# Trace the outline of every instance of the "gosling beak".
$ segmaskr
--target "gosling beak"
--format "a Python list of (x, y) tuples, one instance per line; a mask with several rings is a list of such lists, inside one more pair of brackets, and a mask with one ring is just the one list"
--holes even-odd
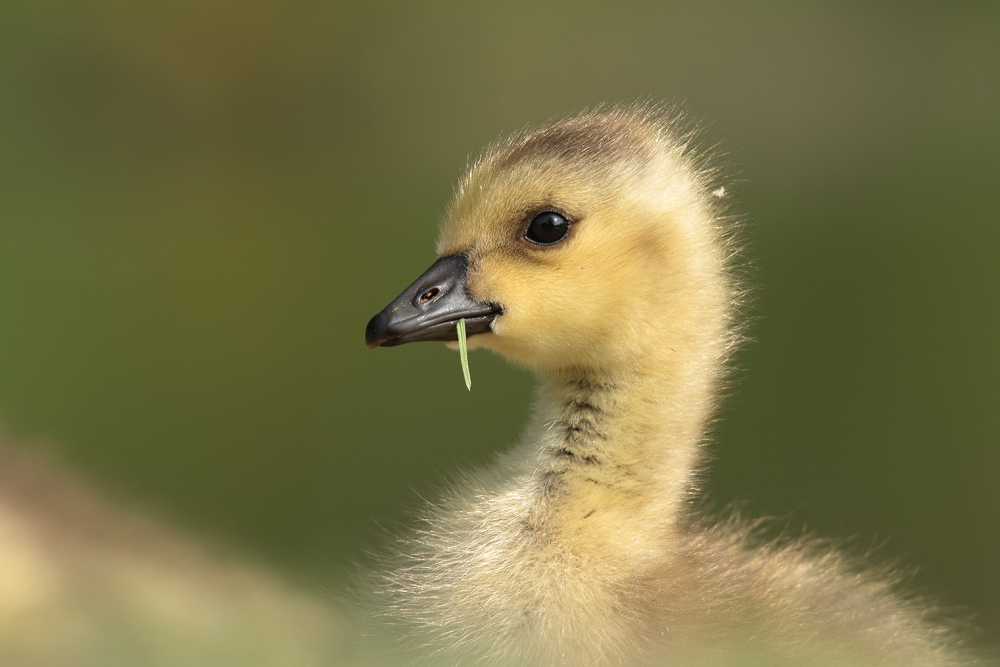
[(457, 341), (457, 321), (465, 317), (467, 335), (489, 332), (493, 321), (503, 310), (496, 304), (479, 302), (469, 296), (466, 290), (467, 258), (462, 254), (439, 259), (398, 297), (370, 320), (366, 328), (365, 338), (368, 348), (394, 346), (416, 341)]

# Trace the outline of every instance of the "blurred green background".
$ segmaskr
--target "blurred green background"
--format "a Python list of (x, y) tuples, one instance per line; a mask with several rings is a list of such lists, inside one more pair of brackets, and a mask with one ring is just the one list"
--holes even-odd
[(311, 581), (329, 582), (372, 546), (451, 470), (480, 463), (519, 435), (533, 380), (485, 353), (472, 354), (473, 393), (464, 389), (457, 355), (438, 344), (368, 352), (361, 338), (366, 321), (432, 262), (436, 224), (466, 157), (501, 133), (599, 103), (648, 99), (680, 102), (704, 127), (703, 142), (720, 146), (732, 175), (730, 189), (749, 222), (745, 236), (757, 291), (750, 345), (740, 356), (742, 371), (717, 436), (707, 495), (718, 506), (746, 498), (750, 513), (780, 516), (780, 524), (882, 546), (878, 557), (919, 566), (913, 586), (947, 604), (975, 612), (985, 641), (1000, 641), (1000, 312), (1000, 3), (985, 3), (535, 3), (113, 2), (5, 1), (0, 9), (0, 419), (10, 439), (57, 450), (70, 466), (114, 495), (171, 515), (198, 533), (219, 536)]

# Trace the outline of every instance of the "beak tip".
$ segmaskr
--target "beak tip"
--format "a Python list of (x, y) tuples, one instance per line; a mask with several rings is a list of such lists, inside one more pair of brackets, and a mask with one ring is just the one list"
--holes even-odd
[(385, 327), (380, 323), (382, 312), (371, 318), (366, 327), (365, 334), (365, 342), (368, 348), (372, 349), (381, 345), (384, 341), (383, 336)]

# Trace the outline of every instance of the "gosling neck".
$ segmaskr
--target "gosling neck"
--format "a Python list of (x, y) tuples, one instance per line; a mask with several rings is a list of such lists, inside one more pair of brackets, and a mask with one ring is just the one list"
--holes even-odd
[(644, 553), (662, 553), (663, 538), (676, 530), (693, 492), (705, 426), (714, 408), (714, 372), (690, 367), (699, 355), (674, 348), (670, 357), (656, 356), (616, 373), (579, 369), (553, 374), (544, 379), (533, 424), (538, 459), (531, 475), (543, 511), (536, 513), (537, 520), (565, 536), (572, 535), (580, 550), (607, 553), (618, 550), (623, 559), (633, 561)]

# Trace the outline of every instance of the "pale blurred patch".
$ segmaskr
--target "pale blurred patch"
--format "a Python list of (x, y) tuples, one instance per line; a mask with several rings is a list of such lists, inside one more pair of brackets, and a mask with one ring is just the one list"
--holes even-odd
[(212, 549), (138, 513), (110, 505), (52, 467), (5, 447), (0, 450), (0, 663), (5, 665), (70, 666), (95, 665), (164, 666), (187, 665), (300, 665), (363, 664), (352, 646), (347, 622), (327, 596), (292, 585), (268, 569), (218, 549)]

